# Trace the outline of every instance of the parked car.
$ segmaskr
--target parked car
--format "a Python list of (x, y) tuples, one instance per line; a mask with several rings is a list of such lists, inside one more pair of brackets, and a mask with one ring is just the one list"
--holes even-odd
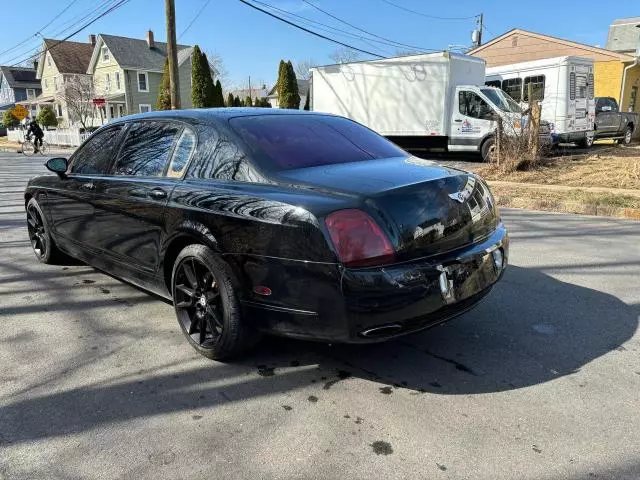
[(0, 123), (0, 137), (3, 136), (7, 136), (7, 127), (2, 123)]
[(630, 144), (638, 124), (638, 113), (633, 113), (621, 112), (616, 100), (610, 97), (596, 97), (595, 137), (599, 139), (607, 138), (616, 139), (622, 144)]
[(56, 174), (37, 177), (29, 182), (24, 196), (31, 245), (39, 261), (49, 264), (62, 252), (173, 301), (179, 324), (192, 347), (209, 358), (224, 359), (245, 350), (261, 332), (332, 342), (376, 342), (426, 328), (465, 312), (486, 296), (505, 271), (508, 253), (508, 235), (487, 185), (476, 175), (415, 158), (364, 126), (345, 118), (310, 112), (237, 108), (146, 113), (115, 121), (94, 133), (70, 158), (52, 158), (45, 165)]

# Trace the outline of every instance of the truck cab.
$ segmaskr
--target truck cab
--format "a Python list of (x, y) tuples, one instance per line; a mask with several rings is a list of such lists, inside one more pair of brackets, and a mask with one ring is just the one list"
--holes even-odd
[[(449, 141), (449, 151), (476, 151), (481, 153), (484, 160), (488, 160), (494, 148), (498, 117), (502, 119), (505, 135), (512, 135), (521, 134), (527, 118), (520, 106), (507, 94), (498, 88), (487, 86), (463, 85), (456, 87), (451, 112), (451, 121)], [(545, 135), (544, 129), (541, 127), (541, 134)], [(546, 136), (549, 132), (547, 127)]]
[(617, 102), (614, 98), (608, 97), (596, 97), (595, 118), (595, 137), (599, 139), (617, 139), (619, 143), (626, 144), (630, 143), (638, 125), (638, 115), (634, 113), (621, 112)]

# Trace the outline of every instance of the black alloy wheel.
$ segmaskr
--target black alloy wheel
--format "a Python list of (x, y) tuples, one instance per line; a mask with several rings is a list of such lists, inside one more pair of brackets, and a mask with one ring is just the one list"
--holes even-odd
[(211, 349), (223, 334), (224, 326), (222, 305), (219, 286), (211, 270), (199, 260), (193, 257), (187, 257), (177, 266), (174, 284), (174, 299), (177, 315), (183, 329), (190, 337), (192, 341), (202, 349)]
[(234, 283), (231, 271), (226, 263), (209, 248), (203, 245), (194, 244), (186, 247), (179, 254), (174, 264), (172, 276), (171, 291), (177, 318), (182, 331), (192, 347), (205, 357), (216, 360), (222, 360), (239, 354), (255, 343), (258, 338), (257, 332), (243, 321), (240, 306), (234, 290)]
[(34, 253), (40, 262), (47, 264), (52, 263), (57, 253), (57, 250), (48, 230), (43, 213), (34, 197), (27, 203), (27, 225), (29, 237)]

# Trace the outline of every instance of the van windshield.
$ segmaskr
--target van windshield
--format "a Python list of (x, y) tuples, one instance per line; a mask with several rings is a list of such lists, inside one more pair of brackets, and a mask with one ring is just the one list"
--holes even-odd
[(520, 106), (507, 94), (501, 90), (494, 88), (485, 88), (481, 89), (482, 93), (496, 106), (503, 111), (508, 112), (521, 114), (522, 110)]

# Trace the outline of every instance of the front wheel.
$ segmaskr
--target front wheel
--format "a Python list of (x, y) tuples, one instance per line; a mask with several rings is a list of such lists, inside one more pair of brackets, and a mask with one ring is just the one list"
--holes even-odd
[(180, 326), (185, 336), (193, 348), (205, 357), (216, 360), (223, 360), (239, 354), (252, 345), (257, 337), (252, 328), (242, 319), (240, 306), (233, 288), (231, 274), (225, 263), (209, 248), (203, 245), (189, 245), (181, 251), (174, 264), (172, 276), (172, 294), (176, 315)]
[(60, 254), (50, 234), (49, 229), (42, 211), (36, 199), (31, 197), (27, 205), (27, 225), (29, 237), (35, 257), (42, 263), (49, 264), (55, 263)]
[(492, 136), (483, 142), (481, 149), (481, 153), (483, 161), (489, 163), (494, 160), (495, 152), (495, 140)]
[(633, 129), (631, 126), (627, 126), (625, 130), (623, 138), (619, 139), (618, 142), (619, 144), (626, 145), (630, 144), (632, 139), (633, 133)]

